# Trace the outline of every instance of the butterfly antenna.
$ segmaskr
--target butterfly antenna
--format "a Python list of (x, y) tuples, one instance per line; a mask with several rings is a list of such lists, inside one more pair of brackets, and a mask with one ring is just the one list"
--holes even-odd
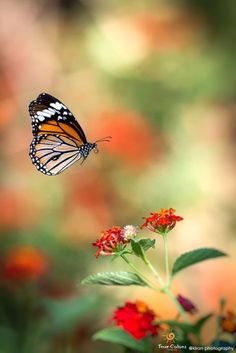
[(104, 137), (96, 141), (95, 142), (95, 143), (102, 142), (110, 142), (110, 139), (113, 137), (109, 136), (105, 136), (107, 137)]

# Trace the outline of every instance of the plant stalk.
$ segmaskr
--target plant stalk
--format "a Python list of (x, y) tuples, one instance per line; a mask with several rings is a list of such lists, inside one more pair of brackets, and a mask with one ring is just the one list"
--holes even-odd
[(120, 255), (125, 262), (134, 270), (139, 277), (143, 279), (144, 282), (148, 284), (149, 287), (155, 290), (157, 290), (157, 289), (144, 274), (139, 271), (135, 265), (131, 262), (129, 260), (126, 256), (122, 254), (123, 255)]

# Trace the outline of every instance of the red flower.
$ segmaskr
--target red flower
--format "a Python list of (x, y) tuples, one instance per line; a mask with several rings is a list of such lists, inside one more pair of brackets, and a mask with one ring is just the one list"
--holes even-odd
[(17, 246), (9, 251), (6, 257), (5, 261), (3, 265), (3, 274), (5, 278), (18, 281), (25, 281), (34, 279), (39, 278), (46, 273), (48, 267), (48, 263), (46, 258), (44, 254), (43, 254), (37, 249), (33, 247), (29, 246)]
[(221, 322), (221, 327), (224, 332), (232, 333), (236, 333), (236, 314), (234, 312), (230, 311), (228, 311), (226, 315), (227, 316), (222, 317)]
[(190, 300), (179, 294), (177, 297), (177, 299), (179, 303), (185, 311), (186, 312), (190, 313), (191, 314), (195, 314), (197, 312), (197, 308), (195, 306)]
[(141, 301), (137, 301), (134, 303), (127, 301), (123, 307), (120, 307), (114, 311), (113, 317), (112, 319), (116, 321), (117, 326), (122, 328), (136, 339), (141, 339), (149, 335), (149, 334), (154, 335), (158, 335), (158, 325), (154, 324), (155, 315), (153, 311), (149, 309), (145, 303)]
[(172, 208), (168, 209), (162, 209), (158, 212), (154, 213), (149, 213), (152, 215), (148, 217), (144, 217), (145, 221), (145, 223), (141, 225), (141, 228), (147, 227), (150, 230), (161, 234), (169, 232), (169, 231), (175, 227), (176, 223), (183, 220), (183, 218), (174, 214), (175, 210)]
[(99, 240), (98, 238), (92, 245), (99, 248), (95, 255), (97, 257), (100, 255), (106, 256), (113, 255), (118, 251), (121, 251), (126, 245), (130, 240), (126, 239), (124, 236), (123, 228), (122, 228), (118, 226), (113, 226), (113, 227), (105, 231), (101, 232), (101, 236)]

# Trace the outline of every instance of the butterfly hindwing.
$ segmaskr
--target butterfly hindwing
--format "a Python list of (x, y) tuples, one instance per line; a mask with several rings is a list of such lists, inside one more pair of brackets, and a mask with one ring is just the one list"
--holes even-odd
[(83, 151), (85, 146), (78, 147), (76, 141), (68, 137), (61, 135), (40, 135), (36, 137), (35, 136), (30, 146), (30, 155), (32, 162), (36, 167), (39, 171), (47, 175), (57, 175), (63, 171), (76, 161), (82, 158), (85, 159)]

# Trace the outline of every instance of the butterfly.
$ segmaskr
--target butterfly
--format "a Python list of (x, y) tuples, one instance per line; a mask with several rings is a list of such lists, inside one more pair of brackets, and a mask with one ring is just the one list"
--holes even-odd
[(82, 164), (88, 156), (91, 151), (98, 152), (97, 145), (98, 142), (110, 141), (111, 136), (105, 137), (92, 143), (88, 142), (83, 130), (73, 115), (64, 104), (54, 97), (46, 93), (41, 93), (35, 100), (30, 103), (29, 107), (29, 111), (31, 118), (33, 139), (30, 145), (29, 155), (33, 163), (39, 171), (46, 175), (53, 176), (62, 172), (67, 168), (78, 160), (82, 159)]

